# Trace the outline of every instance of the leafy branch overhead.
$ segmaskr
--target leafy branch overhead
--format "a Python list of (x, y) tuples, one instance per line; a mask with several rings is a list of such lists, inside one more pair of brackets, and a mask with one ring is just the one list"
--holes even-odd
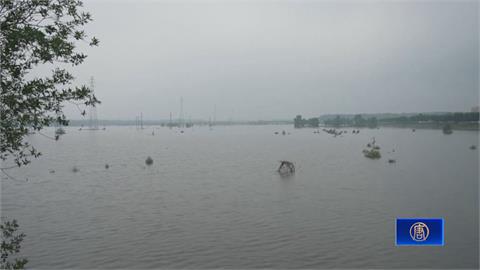
[(13, 256), (20, 252), (21, 244), (26, 234), (21, 233), (17, 233), (18, 228), (18, 224), (16, 220), (6, 221), (0, 225), (1, 240), (0, 251), (1, 256), (0, 259), (0, 269), (23, 269), (29, 260), (25, 259), (16, 258), (13, 263), (8, 260), (9, 256)]
[[(32, 146), (25, 141), (25, 137), (32, 131), (39, 131), (44, 127), (56, 122), (66, 126), (68, 122), (62, 110), (65, 102), (73, 102), (87, 106), (93, 106), (99, 102), (87, 86), (72, 87), (74, 76), (66, 69), (58, 67), (67, 65), (76, 66), (82, 63), (87, 56), (76, 48), (80, 41), (90, 46), (98, 46), (99, 40), (94, 37), (88, 37), (83, 28), (93, 19), (90, 14), (82, 10), (83, 2), (76, 0), (0, 0), (0, 4), (1, 98), (1, 136), (0, 159), (13, 158), (18, 166), (29, 164), (31, 157), (37, 157), (41, 154)], [(32, 76), (31, 71), (38, 66), (52, 64), (56, 66), (49, 75), (44, 77)]]

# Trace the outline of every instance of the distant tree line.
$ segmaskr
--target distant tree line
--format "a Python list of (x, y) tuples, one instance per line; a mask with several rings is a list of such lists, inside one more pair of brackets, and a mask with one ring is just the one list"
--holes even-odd
[(462, 122), (479, 122), (479, 112), (455, 112), (457, 113), (437, 114), (419, 114), (412, 116), (408, 117), (404, 116), (400, 117), (383, 119), (380, 121), (387, 123), (411, 123), (434, 122), (453, 122), (457, 123)]
[(368, 127), (375, 127), (381, 124), (409, 124), (432, 123), (444, 123), (451, 122), (455, 123), (466, 122), (479, 122), (479, 112), (455, 112), (457, 113), (433, 114), (422, 114), (422, 113), (411, 116), (402, 116), (378, 119), (375, 117), (363, 117), (360, 113), (352, 117), (343, 117), (339, 115), (333, 118), (324, 120), (324, 124), (327, 126), (332, 126), (336, 127), (345, 126)]
[(303, 119), (301, 115), (297, 115), (294, 119), (294, 126), (295, 128), (312, 127), (319, 127), (319, 118), (315, 118)]
[(325, 119), (324, 124), (327, 126), (332, 126), (336, 127), (345, 126), (368, 127), (375, 127), (378, 125), (378, 121), (376, 117), (372, 117), (366, 118), (359, 114), (357, 114), (352, 118), (346, 117), (342, 117), (338, 115), (335, 118), (326, 120)]

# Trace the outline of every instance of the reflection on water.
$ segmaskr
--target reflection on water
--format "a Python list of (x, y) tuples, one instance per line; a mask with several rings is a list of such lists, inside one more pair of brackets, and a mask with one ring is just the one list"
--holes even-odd
[[(27, 236), (22, 249), (32, 268), (321, 268), (390, 268), (394, 267), (439, 268), (478, 268), (478, 150), (469, 150), (470, 145), (478, 145), (478, 132), (456, 131), (450, 136), (436, 130), (382, 129), (364, 129), (358, 135), (349, 133), (335, 138), (325, 133), (318, 134), (309, 129), (297, 130), (284, 126), (236, 126), (208, 128), (195, 127), (182, 133), (164, 128), (155, 129), (155, 137), (148, 131), (138, 131), (131, 127), (111, 127), (105, 131), (89, 132), (70, 128), (58, 143), (35, 135), (29, 139), (45, 154), (29, 166), (8, 171), (19, 181), (2, 179), (2, 216), (16, 218)], [(445, 217), (446, 243), (445, 247), (394, 247), (395, 217)], [(382, 159), (369, 161), (361, 152), (373, 136), (382, 148)], [(276, 172), (280, 160), (294, 161), (296, 173), (286, 179)], [(155, 161), (150, 167), (144, 164), (148, 155)], [(274, 135), (282, 130), (292, 133), (287, 136)], [(387, 159), (395, 159), (397, 163), (389, 164)]]

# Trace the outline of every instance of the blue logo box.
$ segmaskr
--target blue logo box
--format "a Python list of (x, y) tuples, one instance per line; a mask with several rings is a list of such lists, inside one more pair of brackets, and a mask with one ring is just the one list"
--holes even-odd
[(396, 218), (396, 246), (444, 246), (444, 222), (443, 218)]

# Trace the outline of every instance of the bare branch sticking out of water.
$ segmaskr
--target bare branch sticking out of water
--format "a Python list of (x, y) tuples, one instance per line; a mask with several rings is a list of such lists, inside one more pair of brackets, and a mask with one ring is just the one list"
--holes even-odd
[(278, 169), (277, 170), (280, 174), (284, 175), (287, 174), (291, 174), (295, 173), (295, 167), (293, 163), (289, 161), (282, 160), (281, 162), (280, 160), (280, 165)]

